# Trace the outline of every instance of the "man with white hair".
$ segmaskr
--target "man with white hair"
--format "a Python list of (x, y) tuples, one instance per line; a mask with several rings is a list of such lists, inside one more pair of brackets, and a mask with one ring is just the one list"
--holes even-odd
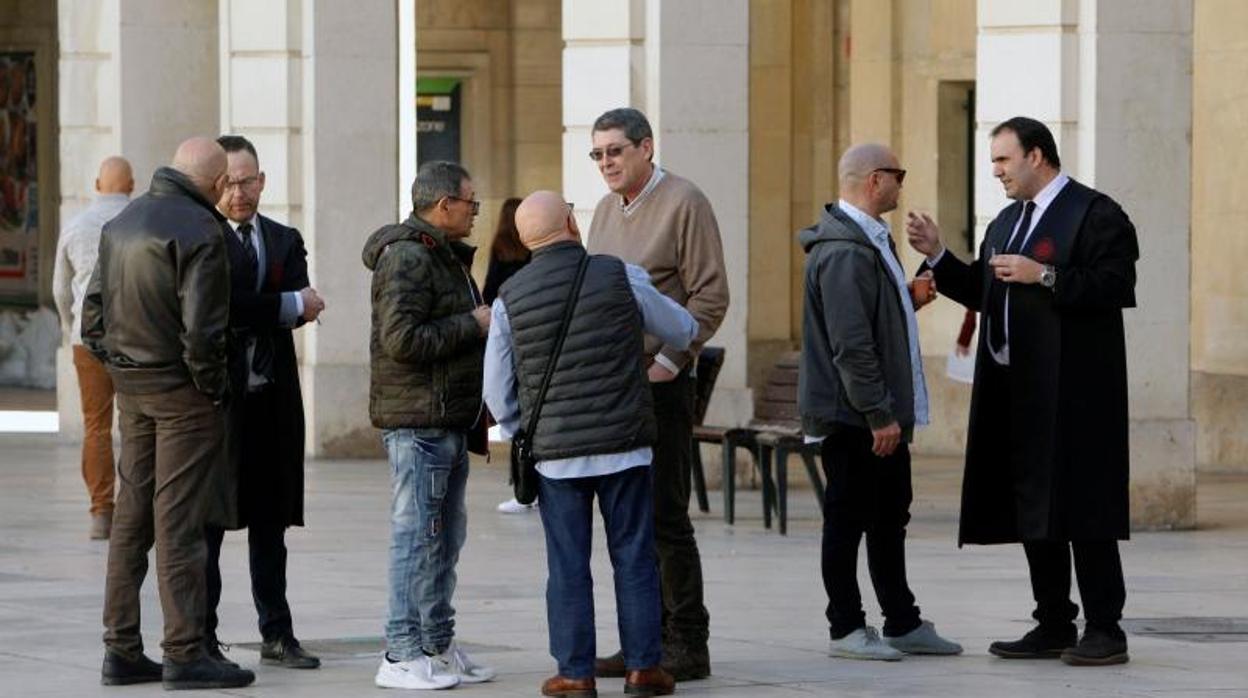
[[(97, 267), (89, 283), (83, 307), (82, 332), (84, 343), (107, 367), (117, 392), (123, 446), (118, 470), (120, 483), (110, 540), (104, 605), (105, 655), (100, 680), (107, 685), (162, 681), (167, 689), (242, 687), (255, 681), (253, 672), (214, 661), (204, 653), (205, 553), (203, 529), (213, 471), (218, 466), (224, 434), (223, 404), (227, 390), (226, 339), (229, 305), (229, 281), (222, 216), (215, 207), (227, 180), (225, 151), (211, 138), (195, 137), (179, 145), (172, 166), (156, 169), (150, 188), (103, 228)], [(164, 614), (163, 667), (144, 656), (140, 625), (140, 590), (148, 568), (148, 552), (155, 543), (158, 585)]]

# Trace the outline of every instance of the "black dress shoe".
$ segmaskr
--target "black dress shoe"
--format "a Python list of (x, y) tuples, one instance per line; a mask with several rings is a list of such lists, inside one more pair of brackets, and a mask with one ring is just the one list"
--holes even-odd
[(243, 687), (253, 683), (256, 677), (252, 671), (221, 663), (207, 656), (185, 662), (176, 662), (166, 657), (163, 664), (162, 681), (165, 690), (181, 690)]
[(297, 669), (314, 669), (319, 667), (321, 663), (319, 659), (302, 648), (296, 639), (290, 637), (262, 643), (261, 650), (261, 664), (271, 665)]
[(1066, 664), (1076, 666), (1101, 666), (1127, 663), (1129, 659), (1125, 635), (1120, 628), (1105, 630), (1088, 626), (1077, 646), (1069, 648), (1062, 652), (1061, 659)]
[(207, 656), (218, 662), (234, 668), (239, 668), (238, 664), (230, 660), (225, 656), (224, 652), (229, 651), (230, 646), (219, 641), (214, 634), (206, 637), (204, 643), (204, 650)]
[(595, 677), (602, 678), (624, 678), (627, 672), (627, 668), (621, 649), (615, 653), (607, 657), (596, 658), (594, 670)]
[(664, 645), (661, 667), (678, 682), (682, 682), (705, 679), (710, 676), (709, 652), (706, 644), (690, 645), (683, 642), (670, 642)]
[(990, 645), (989, 652), (996, 656), (1009, 659), (1031, 659), (1058, 658), (1062, 656), (1063, 651), (1074, 646), (1077, 640), (1077, 631), (1072, 623), (1058, 628), (1038, 626), (1016, 641), (997, 641)]
[(142, 655), (133, 660), (127, 659), (111, 651), (106, 650), (101, 671), (101, 685), (129, 685), (142, 683), (162, 681), (162, 665)]

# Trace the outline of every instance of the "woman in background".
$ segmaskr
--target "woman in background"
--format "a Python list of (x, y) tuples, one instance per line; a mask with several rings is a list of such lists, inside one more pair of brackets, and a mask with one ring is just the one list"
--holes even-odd
[[(502, 284), (530, 261), (530, 252), (520, 241), (514, 220), (515, 212), (521, 201), (521, 198), (509, 198), (504, 202), (500, 211), (496, 232), (491, 246), (488, 272), (482, 294), (485, 304), (492, 305)], [(532, 510), (537, 504), (524, 505), (512, 498), (499, 504), (497, 508), (500, 513), (524, 513)]]

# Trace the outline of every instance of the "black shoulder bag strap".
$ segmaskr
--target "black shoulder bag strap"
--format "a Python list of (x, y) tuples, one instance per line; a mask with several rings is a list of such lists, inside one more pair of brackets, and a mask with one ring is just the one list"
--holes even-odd
[(531, 443), (548, 389), (567, 334), (579, 294), (590, 259), (590, 255), (586, 252), (580, 264), (568, 299), (566, 303), (564, 313), (555, 345), (547, 365), (544, 376), (527, 425), (526, 433)]

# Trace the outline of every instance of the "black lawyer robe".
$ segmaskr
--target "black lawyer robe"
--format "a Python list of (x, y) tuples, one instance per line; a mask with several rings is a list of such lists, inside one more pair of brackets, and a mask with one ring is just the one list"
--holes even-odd
[[(1135, 263), (1139, 255), (1135, 229), (1116, 201), (1071, 179), (1041, 216), (1021, 253), (1057, 269), (1057, 282), (1051, 290), (1039, 284), (1010, 284), (1008, 321), (1010, 368), (998, 368), (988, 349), (987, 313), (981, 315), (962, 496), (959, 544), (987, 544), (1031, 541), (1111, 540), (1129, 538), (1129, 474), (1127, 374), (1122, 309), (1134, 307)], [(990, 223), (976, 261), (968, 265), (947, 252), (933, 269), (940, 292), (973, 310), (985, 310), (993, 272), (987, 262), (991, 250), (1003, 250), (1022, 213), (1022, 202), (1013, 202)]]
[[(298, 291), (309, 286), (305, 247), (299, 231), (259, 215), (259, 236), (252, 239), (265, 247), (265, 268), (262, 286), (256, 291), (255, 272), (237, 235), (227, 229), (225, 234), (231, 275), (229, 372), (231, 393), (226, 414), (227, 442), (218, 484), (218, 492), (208, 516), (209, 522), (227, 529), (245, 528), (251, 522), (293, 526), (303, 526), (305, 422), (292, 329), (278, 325), (282, 293)], [(249, 368), (246, 361), (247, 338), (256, 334), (268, 334), (273, 344), (273, 381), (269, 388), (272, 408), (262, 423), (247, 423), (243, 418)], [(259, 443), (259, 448), (243, 448), (246, 433), (251, 443)]]

